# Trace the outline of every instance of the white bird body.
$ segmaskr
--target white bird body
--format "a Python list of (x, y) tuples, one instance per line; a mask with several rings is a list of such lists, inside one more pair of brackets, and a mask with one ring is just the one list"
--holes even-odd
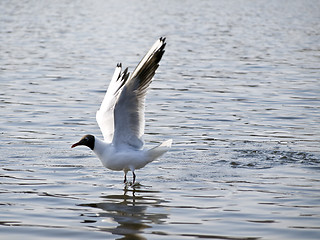
[(144, 117), (144, 108), (146, 92), (150, 84), (164, 52), (165, 42), (165, 38), (159, 38), (155, 43), (141, 61), (133, 72), (130, 77), (127, 68), (122, 72), (122, 67), (119, 63), (116, 68), (103, 101), (96, 115), (96, 119), (103, 135), (104, 139), (103, 141), (91, 135), (86, 135), (78, 142), (72, 145), (72, 148), (81, 145), (89, 146), (101, 161), (103, 166), (111, 170), (120, 171), (124, 171), (125, 177), (124, 181), (126, 182), (126, 175), (128, 171), (132, 171), (133, 175), (133, 184), (135, 180), (135, 170), (142, 168), (147, 164), (159, 157), (170, 149), (172, 140), (168, 140), (156, 147), (148, 150), (143, 149), (144, 142), (142, 138), (144, 131), (145, 120)]
[(147, 155), (145, 150), (125, 149), (118, 149), (111, 143), (107, 143), (103, 141), (96, 139), (94, 149), (93, 151), (101, 161), (103, 165), (107, 168), (111, 170), (118, 171), (125, 170), (123, 171), (128, 171), (132, 169), (139, 169), (143, 167), (147, 164)]
[(95, 139), (95, 143), (93, 151), (101, 161), (103, 165), (107, 168), (111, 170), (118, 171), (122, 170), (126, 172), (130, 170), (131, 171), (142, 168), (147, 164), (159, 157), (167, 151), (168, 151), (171, 146), (172, 140), (168, 140), (164, 142), (160, 145), (154, 148), (147, 150), (143, 149), (139, 150), (127, 148), (121, 149), (116, 148), (112, 143), (107, 143), (96, 138)]

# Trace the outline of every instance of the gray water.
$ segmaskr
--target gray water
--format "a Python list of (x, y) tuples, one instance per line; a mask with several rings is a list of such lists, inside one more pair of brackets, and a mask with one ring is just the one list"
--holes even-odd
[[(1, 239), (260, 239), (320, 239), (320, 233), (320, 5), (319, 1), (202, 1), (0, 1), (0, 123), (0, 154), (0, 233)], [(173, 149), (157, 161), (136, 172), (140, 185), (134, 188), (122, 185), (123, 173), (106, 170), (88, 148), (69, 149), (85, 132), (102, 137), (95, 120), (95, 115), (117, 62), (121, 62), (132, 70), (156, 39), (161, 36), (167, 36), (166, 52), (147, 96), (145, 141), (147, 147), (152, 147), (164, 140), (173, 138)]]

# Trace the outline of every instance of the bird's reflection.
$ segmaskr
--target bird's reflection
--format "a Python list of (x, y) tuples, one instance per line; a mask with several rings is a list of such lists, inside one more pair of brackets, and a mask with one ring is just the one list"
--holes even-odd
[[(103, 210), (98, 214), (93, 216), (92, 214), (83, 214), (83, 216), (88, 216), (88, 219), (82, 222), (88, 224), (92, 227), (98, 228), (101, 231), (109, 232), (113, 234), (123, 236), (118, 239), (146, 239), (141, 236), (145, 228), (151, 228), (153, 224), (161, 224), (168, 218), (168, 214), (158, 212), (159, 208), (164, 201), (156, 196), (156, 192), (144, 189), (140, 186), (130, 188), (126, 185), (122, 194), (116, 195), (103, 195), (100, 197), (104, 200), (98, 203), (81, 204), (81, 206), (96, 208)], [(152, 208), (157, 206), (157, 211), (153, 213)], [(105, 227), (101, 222), (107, 223)], [(116, 226), (114, 226), (114, 222), (116, 222)], [(99, 226), (95, 225), (99, 223)]]

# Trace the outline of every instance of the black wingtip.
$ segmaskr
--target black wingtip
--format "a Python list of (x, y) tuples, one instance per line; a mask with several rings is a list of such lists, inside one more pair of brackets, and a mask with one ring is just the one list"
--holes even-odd
[[(162, 53), (163, 54), (165, 50), (164, 49), (166, 45), (166, 44), (165, 40), (166, 42), (166, 37), (160, 37), (160, 39), (159, 39), (162, 44), (162, 47), (161, 45), (160, 50)], [(161, 55), (160, 60), (162, 56), (163, 55)]]
[(166, 37), (160, 37), (160, 39), (159, 40), (164, 43), (165, 43), (166, 39)]
[(122, 64), (121, 63), (117, 63), (117, 67), (118, 67), (122, 68)]
[(128, 72), (128, 66), (127, 68), (125, 68), (124, 72), (123, 70), (123, 75), (126, 75)]

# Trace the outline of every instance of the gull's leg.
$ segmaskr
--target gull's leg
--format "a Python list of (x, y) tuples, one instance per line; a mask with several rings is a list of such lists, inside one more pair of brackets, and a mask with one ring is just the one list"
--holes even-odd
[(124, 183), (128, 182), (127, 181), (126, 174), (127, 176), (127, 171), (124, 171)]
[(134, 172), (135, 171), (132, 171), (133, 175), (133, 185), (135, 182), (136, 176)]
[(135, 173), (134, 172), (135, 168), (133, 166), (129, 166), (129, 168), (131, 171), (133, 175), (133, 180), (132, 185), (134, 185), (136, 177)]

